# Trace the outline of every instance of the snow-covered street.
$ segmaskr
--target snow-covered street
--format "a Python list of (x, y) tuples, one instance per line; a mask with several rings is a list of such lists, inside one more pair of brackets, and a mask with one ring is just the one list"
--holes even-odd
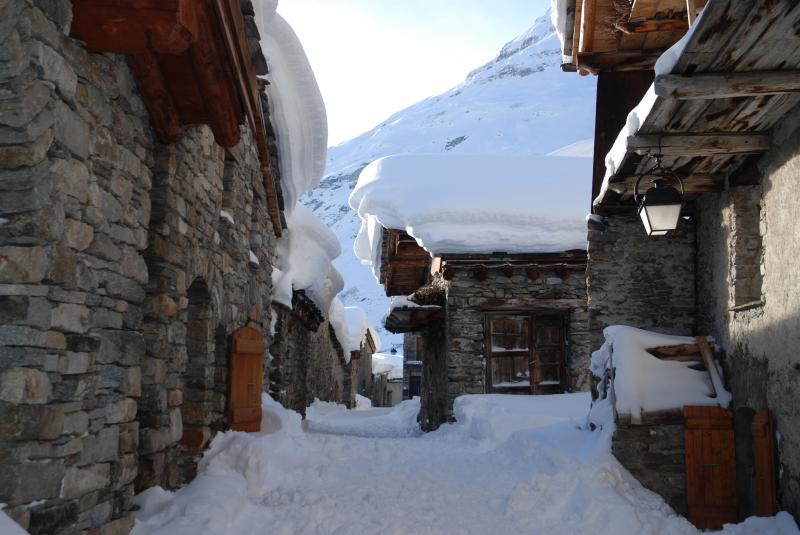
[[(265, 397), (263, 433), (253, 434), (230, 432), (217, 436), (201, 464), (201, 474), (191, 484), (172, 494), (157, 487), (140, 494), (135, 535), (270, 534), (328, 533), (369, 534), (537, 533), (546, 534), (694, 534), (698, 532), (686, 519), (673, 514), (660, 497), (642, 488), (609, 454), (609, 433), (582, 430), (589, 404), (588, 393), (547, 396), (464, 396), (456, 401), (458, 423), (445, 425), (438, 431), (421, 436), (415, 423), (419, 400), (407, 401), (391, 409), (346, 410), (332, 404), (317, 402), (309, 408), (306, 421)], [(724, 530), (725, 534), (798, 534), (790, 515), (782, 513), (774, 519), (752, 519)]]

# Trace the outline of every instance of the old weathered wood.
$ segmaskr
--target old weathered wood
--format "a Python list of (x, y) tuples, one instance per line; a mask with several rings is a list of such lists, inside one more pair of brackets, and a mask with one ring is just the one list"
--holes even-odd
[(581, 22), (579, 48), (579, 53), (586, 53), (592, 50), (594, 36), (596, 0), (582, 0)]
[(754, 154), (766, 152), (770, 147), (770, 135), (757, 133), (715, 133), (713, 134), (676, 134), (629, 136), (628, 141), (629, 150), (638, 154), (687, 155), (705, 156), (720, 154)]
[[(692, 194), (723, 191), (725, 186), (725, 177), (721, 174), (701, 174), (695, 173), (683, 178), (684, 182), (684, 187), (687, 194)], [(609, 180), (608, 187), (611, 190), (621, 194), (632, 192), (639, 177), (637, 176), (616, 176)], [(643, 180), (640, 187), (641, 192), (651, 185), (645, 180)]]
[(639, 19), (616, 23), (614, 27), (626, 34), (635, 33), (648, 33), (658, 31), (663, 31), (684, 30), (688, 29), (689, 25), (685, 19)]
[(690, 100), (695, 99), (714, 99), (800, 92), (800, 71), (791, 71), (745, 72), (733, 72), (694, 74), (690, 76), (674, 75), (662, 75), (657, 77), (655, 81), (655, 93), (662, 97)]
[(685, 446), (687, 497), (689, 520), (697, 527), (703, 529), (719, 529), (726, 522), (737, 522), (736, 475), (733, 424), (732, 411), (717, 407), (695, 406), (685, 406), (684, 410), (685, 426)]
[(686, 0), (687, 21), (689, 26), (693, 24), (696, 17), (697, 11), (697, 6), (695, 0)]
[(132, 72), (137, 79), (142, 98), (149, 115), (156, 134), (162, 142), (169, 144), (179, 141), (183, 135), (183, 129), (174, 103), (159, 66), (156, 56), (151, 52), (147, 50), (127, 56), (128, 62)]
[(256, 432), (260, 431), (261, 417), (261, 396), (263, 377), (263, 361), (266, 349), (266, 343), (260, 330), (252, 327), (244, 327), (233, 333), (232, 340), (232, 351), (230, 363), (230, 378), (228, 406), (230, 429), (241, 431)]
[(755, 414), (752, 424), (753, 447), (755, 460), (754, 471), (756, 498), (756, 512), (757, 516), (770, 517), (777, 513), (777, 474), (775, 458), (774, 427), (771, 411), (762, 409)]
[(647, 352), (659, 357), (668, 357), (686, 355), (697, 355), (701, 352), (699, 346), (696, 344), (684, 344), (654, 347), (646, 350)]
[(725, 391), (723, 380), (715, 363), (713, 353), (705, 336), (697, 336), (695, 339), (705, 365), (708, 371), (714, 391), (715, 395), (716, 396)]

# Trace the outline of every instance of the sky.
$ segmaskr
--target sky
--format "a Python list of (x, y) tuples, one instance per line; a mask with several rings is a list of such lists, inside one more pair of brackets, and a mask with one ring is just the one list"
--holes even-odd
[(461, 82), (471, 70), (492, 59), (504, 44), (526, 30), (549, 7), (549, 0), (279, 0), (278, 11), (292, 26), (303, 44), (324, 98), (328, 116), (330, 146), (346, 141), (374, 127), (393, 113), (425, 98), (442, 92)]

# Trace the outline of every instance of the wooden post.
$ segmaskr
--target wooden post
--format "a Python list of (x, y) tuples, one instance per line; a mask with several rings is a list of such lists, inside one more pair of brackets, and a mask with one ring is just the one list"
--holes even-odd
[(752, 430), (755, 465), (756, 515), (764, 517), (770, 517), (777, 514), (776, 469), (775, 456), (774, 433), (772, 416), (769, 410), (762, 410), (755, 414), (752, 424)]
[(687, 10), (687, 20), (690, 28), (693, 23), (695, 19), (697, 11), (696, 4), (695, 0), (686, 0)]

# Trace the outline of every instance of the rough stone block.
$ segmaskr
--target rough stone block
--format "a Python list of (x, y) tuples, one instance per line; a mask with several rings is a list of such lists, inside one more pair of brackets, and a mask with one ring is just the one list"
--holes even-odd
[(59, 358), (58, 368), (58, 372), (63, 375), (81, 374), (86, 373), (89, 371), (93, 363), (93, 359), (91, 355), (87, 353), (83, 353), (67, 352), (67, 354)]
[(179, 408), (172, 408), (169, 413), (170, 422), (169, 429), (170, 435), (170, 439), (172, 442), (176, 442), (181, 439), (183, 432), (183, 423), (181, 409)]
[(64, 236), (66, 245), (67, 245), (79, 251), (83, 251), (88, 248), (94, 239), (94, 231), (92, 226), (77, 220), (67, 218), (64, 223)]
[(52, 143), (54, 137), (52, 130), (45, 130), (33, 143), (14, 145), (0, 146), (0, 168), (9, 169), (14, 169), (22, 167), (31, 167), (36, 165), (44, 159)]
[(55, 84), (60, 94), (69, 101), (74, 100), (77, 83), (77, 76), (66, 60), (52, 48), (42, 43), (38, 43), (34, 48), (34, 60), (36, 64), (40, 69), (42, 78)]
[(52, 386), (47, 374), (37, 370), (28, 368), (12, 368), (3, 371), (0, 375), (0, 400), (12, 403), (43, 404), (47, 402), (52, 391)]
[(90, 144), (90, 130), (88, 124), (65, 104), (57, 101), (54, 106), (54, 112), (55, 122), (54, 127), (56, 140), (79, 159), (84, 160), (88, 157)]
[(64, 412), (61, 407), (50, 405), (9, 405), (0, 410), (0, 436), (10, 440), (51, 440), (61, 436), (64, 428)]
[(110, 465), (106, 463), (88, 466), (83, 468), (75, 467), (71, 467), (67, 469), (63, 479), (63, 484), (61, 490), (61, 496), (64, 498), (77, 498), (96, 490), (102, 489), (108, 485), (110, 481)]
[(90, 310), (85, 306), (73, 304), (60, 304), (51, 310), (51, 324), (54, 328), (76, 333), (84, 333), (88, 330)]
[(126, 398), (111, 404), (107, 408), (106, 420), (108, 424), (116, 423), (120, 423), (132, 421), (136, 417), (137, 409), (137, 404), (135, 400), (128, 398)]
[(88, 413), (82, 411), (70, 413), (65, 415), (64, 419), (63, 432), (66, 434), (82, 435), (87, 432), (89, 424)]
[(18, 247), (9, 246), (0, 248), (0, 283), (34, 283), (41, 282), (48, 270), (49, 262), (45, 249), (39, 246), (29, 247)]
[(128, 331), (104, 330), (100, 332), (100, 344), (96, 358), (98, 363), (112, 363), (116, 362), (127, 365), (139, 364), (144, 356), (146, 348), (144, 337), (141, 333)]
[(25, 503), (33, 501), (58, 497), (61, 484), (65, 471), (63, 460), (52, 460), (50, 461), (24, 462), (2, 466), (3, 477), (0, 478), (0, 500), (7, 503)]
[(81, 465), (91, 464), (112, 461), (118, 457), (119, 441), (119, 428), (116, 426), (102, 428), (96, 435), (87, 436), (83, 438), (83, 448), (81, 453), (80, 462)]
[(48, 535), (56, 533), (65, 526), (70, 525), (78, 521), (78, 507), (77, 503), (73, 501), (62, 502), (52, 505), (44, 505), (32, 508), (30, 511), (30, 522), (28, 531), (32, 535)]

